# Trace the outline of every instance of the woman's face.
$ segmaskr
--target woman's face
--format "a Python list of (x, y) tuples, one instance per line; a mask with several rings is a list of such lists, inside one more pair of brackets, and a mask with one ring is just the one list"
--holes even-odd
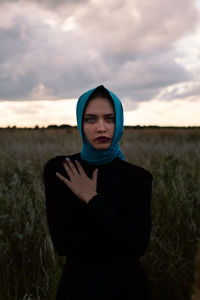
[(93, 147), (99, 150), (103, 150), (108, 149), (111, 144), (114, 135), (115, 125), (115, 113), (113, 105), (109, 101), (109, 100), (105, 98), (98, 97), (91, 100), (86, 107), (85, 112), (83, 118), (83, 130), (88, 140)]

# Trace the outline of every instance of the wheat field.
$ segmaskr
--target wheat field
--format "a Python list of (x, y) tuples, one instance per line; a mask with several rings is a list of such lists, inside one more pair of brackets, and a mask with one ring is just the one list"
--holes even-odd
[[(153, 174), (152, 215), (153, 224), (150, 243), (147, 251), (142, 260), (151, 284), (153, 300), (184, 300), (195, 299), (199, 289), (199, 270), (196, 266), (199, 262), (199, 252), (197, 252), (197, 246), (200, 240), (200, 129), (157, 128), (125, 128), (124, 134), (120, 142), (121, 149), (127, 161), (145, 168)], [(57, 129), (14, 129), (0, 129), (0, 234), (0, 300), (54, 300), (56, 289), (64, 262), (64, 258), (57, 256), (53, 249), (48, 230), (46, 218), (43, 177), (43, 169), (46, 162), (51, 158), (57, 155), (67, 155), (81, 151), (81, 140), (78, 133), (77, 128)]]

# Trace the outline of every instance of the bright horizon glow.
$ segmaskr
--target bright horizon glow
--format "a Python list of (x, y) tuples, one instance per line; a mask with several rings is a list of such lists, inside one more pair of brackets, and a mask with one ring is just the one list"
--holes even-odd
[[(50, 100), (34, 101), (0, 101), (0, 110), (2, 113), (0, 123), (0, 127), (29, 127), (34, 128), (36, 125), (40, 127), (46, 127), (49, 125), (57, 125), (57, 126), (65, 124), (73, 126), (76, 126), (76, 107), (77, 99), (65, 99), (54, 101)], [(189, 100), (177, 99), (169, 101), (153, 100), (139, 103), (137, 109), (126, 111), (124, 108), (124, 126), (174, 126), (178, 127), (191, 126), (200, 126), (200, 101), (195, 99), (194, 97), (190, 97)]]

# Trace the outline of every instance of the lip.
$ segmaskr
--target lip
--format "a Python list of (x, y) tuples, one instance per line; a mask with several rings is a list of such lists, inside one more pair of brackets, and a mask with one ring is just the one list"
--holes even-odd
[(107, 142), (111, 140), (111, 139), (105, 136), (100, 136), (95, 139), (97, 141), (103, 142)]

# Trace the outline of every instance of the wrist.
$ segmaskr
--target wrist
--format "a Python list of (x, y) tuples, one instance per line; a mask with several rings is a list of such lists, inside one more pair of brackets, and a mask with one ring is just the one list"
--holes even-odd
[(95, 193), (88, 195), (85, 197), (85, 202), (88, 204), (91, 199), (95, 196), (99, 194), (96, 192)]

